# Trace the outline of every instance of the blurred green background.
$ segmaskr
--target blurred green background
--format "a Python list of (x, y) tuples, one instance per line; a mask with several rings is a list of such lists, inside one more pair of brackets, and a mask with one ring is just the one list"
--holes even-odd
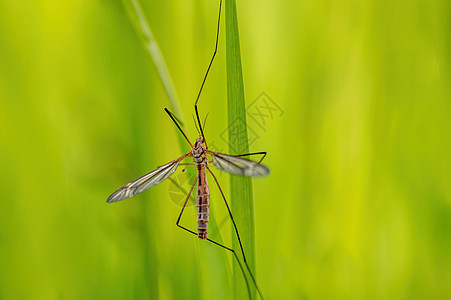
[[(270, 177), (254, 180), (257, 278), (267, 299), (451, 299), (451, 75), (451, 6), (450, 1), (237, 1), (246, 99), (250, 105), (263, 91), (282, 110), (272, 118), (266, 117), (264, 126), (249, 118), (249, 130), (256, 134), (250, 150), (268, 152), (265, 162), (272, 170)], [(181, 204), (170, 198), (171, 183), (165, 182), (134, 198), (114, 204), (106, 204), (106, 197), (123, 184), (181, 155), (175, 127), (162, 109), (169, 104), (153, 64), (120, 0), (74, 1), (0, 1), (0, 155), (2, 196), (0, 203), (0, 299), (231, 299), (230, 254), (225, 261), (213, 259), (219, 250), (175, 227)], [(218, 1), (208, 0), (140, 1), (166, 61), (184, 112), (188, 135), (193, 139), (198, 136), (191, 118), (195, 96), (213, 50)], [(206, 137), (218, 150), (227, 151), (227, 120), (224, 23), (218, 54), (199, 104), (202, 117), (208, 112)], [(217, 189), (212, 187), (212, 216), (219, 224), (226, 215)], [(184, 216), (184, 226), (195, 228), (194, 211), (191, 206)], [(223, 224), (224, 242), (230, 244), (229, 226)], [(217, 175), (228, 194), (228, 175)]]

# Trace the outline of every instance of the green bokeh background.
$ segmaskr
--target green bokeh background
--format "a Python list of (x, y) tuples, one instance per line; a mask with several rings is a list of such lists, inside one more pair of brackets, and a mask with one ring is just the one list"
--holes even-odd
[[(267, 178), (254, 180), (257, 278), (264, 295), (270, 299), (451, 299), (451, 60), (451, 5), (449, 1), (251, 1), (237, 1), (245, 91), (248, 104), (264, 91), (284, 112), (267, 120), (263, 128), (249, 119), (249, 127), (258, 138), (250, 145), (252, 151), (268, 151), (265, 161), (273, 173)], [(231, 299), (231, 257), (215, 261), (218, 249), (178, 229), (174, 224), (181, 206), (169, 198), (170, 182), (166, 182), (134, 198), (113, 205), (104, 202), (110, 193), (125, 183), (181, 155), (175, 128), (162, 109), (169, 104), (154, 66), (120, 0), (70, 1), (0, 1), (0, 181), (2, 193), (0, 204), (0, 299)], [(141, 1), (171, 74), (185, 115), (188, 136), (198, 136), (191, 118), (193, 102), (213, 49), (218, 0)], [(226, 151), (227, 113), (224, 33), (221, 35), (218, 55), (199, 104), (202, 116), (209, 112), (205, 135), (217, 149)], [(220, 223), (225, 214), (219, 195), (212, 193), (212, 217)], [(184, 217), (185, 226), (194, 228), (194, 212), (191, 206)], [(221, 231), (226, 244), (230, 242), (227, 222)], [(228, 194), (228, 175), (218, 175)]]

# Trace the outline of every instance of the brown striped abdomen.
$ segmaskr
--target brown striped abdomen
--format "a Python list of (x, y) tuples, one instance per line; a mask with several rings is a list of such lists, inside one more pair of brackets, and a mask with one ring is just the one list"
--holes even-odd
[(197, 165), (197, 174), (198, 178), (197, 183), (197, 199), (196, 203), (197, 211), (197, 223), (198, 237), (201, 239), (207, 239), (207, 232), (209, 216), (210, 194), (206, 176), (206, 170), (205, 165), (201, 163)]

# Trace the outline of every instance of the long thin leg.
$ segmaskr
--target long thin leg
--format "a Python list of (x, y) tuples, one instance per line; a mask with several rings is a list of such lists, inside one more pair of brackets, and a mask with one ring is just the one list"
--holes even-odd
[[(180, 227), (179, 222), (180, 220), (187, 203), (193, 190), (195, 185), (196, 185), (197, 181), (197, 176), (188, 194), (181, 211), (176, 222), (176, 225)], [(187, 230), (186, 228), (185, 230)]]
[(204, 139), (205, 145), (207, 149), (209, 149), (208, 148), (203, 131), (203, 129), (200, 120), (197, 105), (198, 101), (204, 86), (207, 77), (217, 52), (219, 36), (220, 22), (221, 16), (222, 0), (220, 0), (219, 10), (218, 15), (217, 29), (216, 34), (215, 48), (211, 59), (209, 64), (205, 75), (203, 80), (198, 94), (195, 103), (195, 110), (198, 123), (202, 136)]
[[(238, 263), (242, 273), (245, 280), (246, 286), (248, 291), (248, 295), (249, 299), (252, 299), (250, 291), (250, 289), (248, 281), (245, 275), (244, 269), (235, 251), (234, 250), (219, 243), (215, 241), (208, 238), (206, 240), (229, 251), (233, 254), (235, 258)], [(193, 234), (197, 236), (197, 233), (178, 224), (176, 225), (188, 232)]]
[[(215, 241), (208, 238), (206, 240), (215, 244), (223, 248), (232, 252), (236, 259), (238, 263), (246, 283), (247, 288), (249, 297), (250, 300), (251, 298), (250, 287), (243, 268), (241, 263), (238, 258), (236, 252), (232, 249), (225, 246)], [(185, 201), (181, 211), (177, 219), (176, 224), (179, 227), (190, 233), (191, 233), (197, 236), (197, 234), (193, 231), (179, 224), (180, 220), (185, 208), (189, 198), (197, 182), (197, 177), (191, 188)]]
[(190, 145), (192, 148), (193, 146), (182, 129), (178, 123), (176, 119), (176, 116), (165, 107), (164, 109), (169, 116), (172, 120), (183, 135), (187, 141)]
[(197, 106), (198, 101), (202, 91), (207, 78), (208, 74), (213, 62), (217, 52), (219, 36), (220, 20), (221, 14), (222, 0), (220, 0), (219, 10), (218, 17), (217, 28), (216, 33), (216, 37), (215, 48), (211, 59), (209, 64), (205, 75), (203, 80), (198, 94), (195, 102), (195, 106)]
[(224, 194), (220, 186), (218, 181), (212, 171), (207, 167), (207, 169), (213, 177), (216, 183), (223, 198), (234, 227), (239, 243), (240, 247), (243, 257), (243, 259), (249, 273), (261, 299), (263, 299), (262, 293), (261, 292), (251, 271), (246, 259), (243, 247), (241, 241), (239, 233), (237, 227), (230, 209)]
[(247, 156), (256, 155), (263, 154), (263, 156), (259, 161), (258, 163), (261, 163), (267, 154), (267, 152), (253, 152), (255, 153), (251, 153), (236, 155), (230, 155), (233, 156), (238, 157)]

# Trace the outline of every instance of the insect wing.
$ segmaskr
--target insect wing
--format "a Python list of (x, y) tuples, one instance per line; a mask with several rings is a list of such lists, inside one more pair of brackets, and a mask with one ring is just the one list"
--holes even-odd
[(212, 157), (212, 161), (215, 167), (223, 171), (231, 174), (247, 176), (256, 177), (260, 177), (268, 175), (270, 171), (267, 167), (254, 161), (238, 157), (220, 153), (208, 151), (208, 152)]
[(107, 202), (110, 203), (115, 202), (131, 197), (148, 189), (160, 183), (166, 179), (174, 173), (181, 161), (185, 156), (180, 158), (162, 166), (156, 169), (151, 172), (136, 179), (125, 185), (116, 191), (108, 197)]

